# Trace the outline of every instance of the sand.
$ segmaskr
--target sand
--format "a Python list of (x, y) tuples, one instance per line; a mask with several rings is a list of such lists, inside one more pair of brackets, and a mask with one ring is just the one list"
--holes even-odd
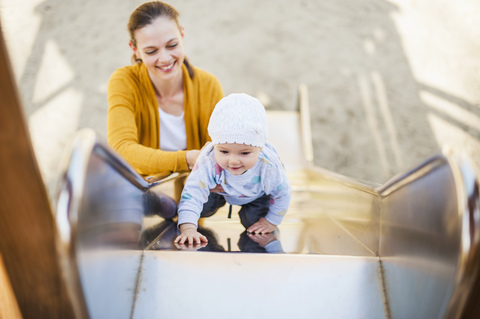
[[(300, 84), (306, 84), (309, 91), (316, 165), (347, 176), (379, 183), (383, 183), (393, 176), (415, 166), (448, 144), (467, 155), (474, 163), (480, 163), (480, 68), (479, 57), (480, 3), (475, 0), (461, 0), (453, 3), (435, 0), (413, 1), (354, 0), (296, 1), (177, 0), (169, 2), (181, 12), (180, 20), (185, 28), (185, 49), (191, 63), (210, 72), (218, 77), (226, 93), (243, 92), (259, 97), (269, 109), (294, 110), (297, 106), (297, 91)], [(114, 69), (131, 63), (126, 24), (130, 12), (142, 1), (105, 1), (25, 0), (0, 0), (0, 17), (41, 171), (50, 190), (56, 182), (59, 164), (66, 146), (78, 130), (84, 127), (94, 128), (102, 138), (106, 138), (106, 83)]]

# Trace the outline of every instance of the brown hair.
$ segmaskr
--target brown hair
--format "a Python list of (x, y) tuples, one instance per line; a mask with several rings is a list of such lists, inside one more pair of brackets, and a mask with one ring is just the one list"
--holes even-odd
[[(157, 18), (162, 17), (166, 17), (174, 21), (177, 25), (179, 29), (181, 28), (178, 19), (179, 14), (177, 10), (173, 7), (165, 2), (157, 1), (153, 1), (144, 3), (135, 9), (130, 16), (127, 26), (129, 32), (130, 38), (131, 43), (136, 47), (137, 46), (135, 37), (134, 35), (135, 31), (150, 24)], [(194, 78), (194, 71), (192, 67), (189, 63), (186, 57), (184, 59), (184, 63), (188, 71), (190, 78)], [(138, 59), (134, 54), (132, 57), (132, 62), (142, 63), (141, 59)]]

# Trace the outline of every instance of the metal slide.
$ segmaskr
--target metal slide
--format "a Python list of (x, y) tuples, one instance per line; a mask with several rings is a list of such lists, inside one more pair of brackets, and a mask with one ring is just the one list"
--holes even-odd
[(477, 180), (468, 160), (447, 150), (381, 186), (357, 181), (314, 166), (311, 145), (307, 91), (301, 86), (298, 112), (268, 111), (271, 142), (276, 145), (285, 164), (293, 189), (292, 204), (283, 222), (273, 234), (252, 239), (245, 235), (234, 206), (230, 219), (227, 206), (215, 215), (202, 221), (201, 230), (209, 239), (208, 245), (187, 251), (178, 249), (173, 244), (177, 229), (175, 219), (163, 218), (175, 215), (174, 183), (182, 177), (176, 174), (160, 180), (157, 176), (144, 180), (90, 130), (80, 131), (65, 159), (56, 210), (56, 221), (59, 232), (58, 248), (69, 290), (79, 318), (240, 318), (251, 317), (278, 318), (461, 318), (472, 301), (471, 291), (477, 287), (479, 234), (479, 196)]

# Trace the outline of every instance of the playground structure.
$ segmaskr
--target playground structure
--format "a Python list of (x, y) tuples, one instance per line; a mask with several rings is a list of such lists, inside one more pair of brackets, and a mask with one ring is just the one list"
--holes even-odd
[(0, 228), (2, 235), (0, 273), (0, 289), (7, 311), (5, 318), (23, 317), (78, 318), (136, 318), (155, 317), (238, 318), (253, 314), (273, 317), (372, 318), (475, 318), (479, 313), (475, 300), (478, 295), (479, 190), (477, 178), (467, 159), (448, 150), (429, 159), (415, 168), (380, 185), (354, 180), (314, 166), (311, 147), (307, 90), (300, 86), (298, 112), (268, 111), (271, 142), (276, 145), (285, 164), (293, 189), (292, 205), (272, 242), (276, 248), (271, 252), (255, 242), (246, 240), (235, 213), (228, 219), (227, 207), (202, 222), (202, 230), (209, 238), (209, 245), (197, 251), (179, 251), (172, 243), (176, 233), (176, 221), (162, 218), (176, 209), (175, 183), (180, 183), (184, 175), (142, 177), (90, 130), (81, 130), (66, 153), (56, 206), (51, 210), (33, 155), (15, 86), (2, 40), (0, 79), (1, 94), (0, 109), (0, 164), (7, 168), (1, 194)]

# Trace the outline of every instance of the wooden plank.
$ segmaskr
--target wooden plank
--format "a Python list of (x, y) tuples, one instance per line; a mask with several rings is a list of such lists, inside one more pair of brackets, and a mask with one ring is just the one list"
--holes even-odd
[(0, 31), (0, 166), (1, 170), (0, 179), (0, 253), (3, 257), (6, 271), (8, 275), (21, 312), (24, 318), (74, 318), (74, 312), (61, 276), (55, 248), (54, 222), (47, 194), (35, 158), (10, 64), (4, 39)]

